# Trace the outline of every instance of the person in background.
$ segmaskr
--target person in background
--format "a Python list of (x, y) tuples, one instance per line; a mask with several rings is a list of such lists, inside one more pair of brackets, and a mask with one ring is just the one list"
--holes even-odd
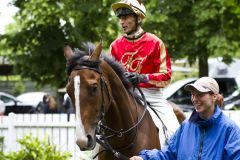
[[(143, 20), (146, 16), (146, 11), (145, 7), (140, 0), (122, 0), (122, 1), (112, 4), (112, 8), (119, 20), (119, 23), (123, 31), (123, 35), (117, 38), (110, 46), (110, 52), (113, 57), (123, 65), (126, 71), (126, 76), (133, 86), (137, 86), (140, 87), (144, 94), (146, 99), (154, 109), (159, 115), (167, 129), (167, 135), (163, 135), (162, 129), (160, 129), (160, 139), (161, 145), (165, 145), (165, 138), (170, 136), (179, 126), (179, 124), (171, 106), (162, 96), (162, 88), (164, 88), (170, 83), (171, 79), (171, 64), (170, 57), (164, 44), (162, 40), (155, 35), (151, 33), (144, 31), (141, 25)], [(153, 112), (150, 112), (153, 118), (155, 124), (161, 123), (158, 118), (154, 118), (155, 117)]]
[(58, 113), (57, 103), (54, 97), (50, 95), (47, 94), (43, 96), (43, 100), (42, 101), (39, 105), (39, 112), (42, 113), (46, 113), (44, 114), (49, 113)]
[(188, 120), (184, 121), (176, 132), (169, 141), (169, 145), (161, 150), (144, 150), (140, 152), (139, 156), (135, 156), (129, 159), (131, 160), (190, 160), (196, 159), (211, 160), (240, 160), (240, 128), (231, 120), (225, 115), (219, 107), (223, 104), (223, 96), (219, 94), (219, 86), (215, 79), (208, 77), (202, 77), (192, 84), (186, 85), (184, 89), (191, 92), (191, 99), (195, 109)]
[(66, 113), (70, 114), (71, 113), (75, 113), (75, 111), (71, 100), (67, 93), (65, 93), (64, 96), (63, 100), (63, 104), (62, 104), (64, 109)]

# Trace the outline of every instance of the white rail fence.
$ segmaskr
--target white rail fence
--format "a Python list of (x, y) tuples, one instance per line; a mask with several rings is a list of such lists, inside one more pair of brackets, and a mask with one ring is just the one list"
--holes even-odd
[[(57, 145), (58, 149), (62, 151), (70, 151), (73, 157), (70, 159), (75, 160), (79, 159), (84, 160), (91, 159), (90, 157), (91, 153), (81, 152), (75, 143), (75, 114), (66, 115), (68, 114), (14, 114), (12, 113), (7, 116), (0, 116), (0, 136), (4, 137), (4, 151), (8, 152), (12, 151), (16, 151), (20, 149), (20, 145), (17, 142), (17, 140), (22, 138), (26, 135), (32, 134), (32, 135), (37, 137), (41, 140), (47, 137), (53, 144)], [(236, 122), (236, 123), (240, 128), (240, 111), (223, 111), (231, 119)], [(191, 113), (186, 113), (187, 118)]]
[(22, 138), (26, 135), (32, 134), (33, 136), (37, 137), (41, 140), (46, 139), (57, 146), (59, 150), (64, 151), (70, 151), (72, 154), (72, 160), (86, 160), (90, 159), (91, 153), (87, 152), (81, 152), (75, 143), (75, 114), (66, 115), (68, 114), (15, 114), (11, 113), (7, 116), (0, 116), (0, 136), (4, 137), (3, 149), (5, 153), (6, 152), (16, 151), (20, 149), (20, 145), (17, 142), (17, 140)]

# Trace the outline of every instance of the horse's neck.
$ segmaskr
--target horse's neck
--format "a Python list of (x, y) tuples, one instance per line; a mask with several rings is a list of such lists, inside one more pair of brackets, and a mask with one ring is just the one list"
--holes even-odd
[(127, 90), (119, 77), (113, 69), (109, 64), (104, 62), (105, 63), (101, 63), (102, 71), (103, 69), (103, 74), (104, 78), (108, 81), (109, 89), (111, 95), (112, 101), (107, 113), (106, 113), (105, 117), (108, 124), (108, 125), (113, 127), (114, 128), (118, 128), (125, 129), (130, 127), (134, 125), (138, 116), (137, 109), (138, 104), (136, 102), (134, 98)]
[[(111, 123), (114, 122), (114, 125), (117, 126), (124, 128), (128, 128), (136, 123), (137, 115), (138, 105), (135, 99), (134, 98), (127, 90), (119, 80), (118, 78), (113, 76), (111, 80), (112, 83), (111, 84), (112, 96), (113, 100), (111, 104), (108, 112), (108, 116), (109, 120)], [(115, 119), (114, 121), (112, 120)]]

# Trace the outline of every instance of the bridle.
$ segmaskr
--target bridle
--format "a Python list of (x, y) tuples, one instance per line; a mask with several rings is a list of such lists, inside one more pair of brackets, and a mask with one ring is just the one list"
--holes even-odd
[[(147, 103), (145, 99), (144, 95), (140, 89), (138, 88), (137, 88), (139, 91), (143, 99), (144, 105), (144, 110), (141, 117), (138, 120), (133, 126), (125, 130), (121, 129), (117, 131), (105, 125), (104, 126), (104, 121), (105, 113), (103, 113), (103, 118), (99, 121), (97, 129), (97, 134), (98, 136), (96, 137), (97, 141), (101, 146), (105, 148), (106, 149), (102, 151), (95, 155), (94, 158), (95, 158), (102, 152), (108, 150), (106, 151), (111, 151), (115, 157), (122, 160), (126, 160), (130, 159), (112, 147), (109, 142), (109, 139), (115, 137), (121, 138), (124, 134), (128, 133), (138, 128), (139, 125), (142, 121), (145, 114), (147, 110)], [(125, 150), (131, 147), (133, 147), (133, 142), (130, 142), (130, 144), (123, 148), (117, 150)], [(108, 132), (112, 133), (112, 135), (106, 136), (105, 133)]]
[[(86, 59), (82, 59), (76, 63), (72, 67), (68, 73), (72, 72), (74, 70), (78, 70), (87, 69), (92, 70), (100, 74), (100, 82), (102, 98), (101, 111), (101, 118), (98, 124), (96, 132), (96, 140), (105, 150), (101, 151), (94, 156), (93, 159), (97, 157), (98, 155), (104, 151), (109, 151), (114, 154), (113, 155), (119, 159), (124, 160), (129, 160), (129, 158), (113, 148), (109, 142), (109, 139), (115, 137), (121, 138), (124, 134), (128, 133), (138, 128), (139, 124), (142, 122), (143, 118), (144, 117), (147, 110), (147, 102), (143, 93), (139, 88), (137, 88), (142, 98), (141, 100), (143, 101), (144, 110), (140, 118), (141, 119), (137, 118), (137, 122), (131, 127), (125, 130), (121, 129), (117, 131), (105, 125), (105, 115), (106, 113), (105, 108), (109, 107), (110, 106), (112, 102), (112, 98), (109, 91), (107, 83), (102, 74), (102, 69), (101, 71), (100, 65), (101, 61), (93, 61)], [(125, 147), (120, 150), (122, 150), (127, 149), (133, 146), (133, 143), (131, 143)], [(108, 99), (108, 103), (107, 104), (104, 98), (104, 94), (106, 94)], [(110, 131), (111, 135), (107, 136), (106, 137), (105, 133)]]

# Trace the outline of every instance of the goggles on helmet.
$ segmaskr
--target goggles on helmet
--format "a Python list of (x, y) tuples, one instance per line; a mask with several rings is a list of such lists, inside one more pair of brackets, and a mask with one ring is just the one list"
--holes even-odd
[(133, 11), (127, 8), (120, 8), (118, 9), (117, 9), (115, 13), (117, 17), (118, 17), (131, 14), (135, 14)]

